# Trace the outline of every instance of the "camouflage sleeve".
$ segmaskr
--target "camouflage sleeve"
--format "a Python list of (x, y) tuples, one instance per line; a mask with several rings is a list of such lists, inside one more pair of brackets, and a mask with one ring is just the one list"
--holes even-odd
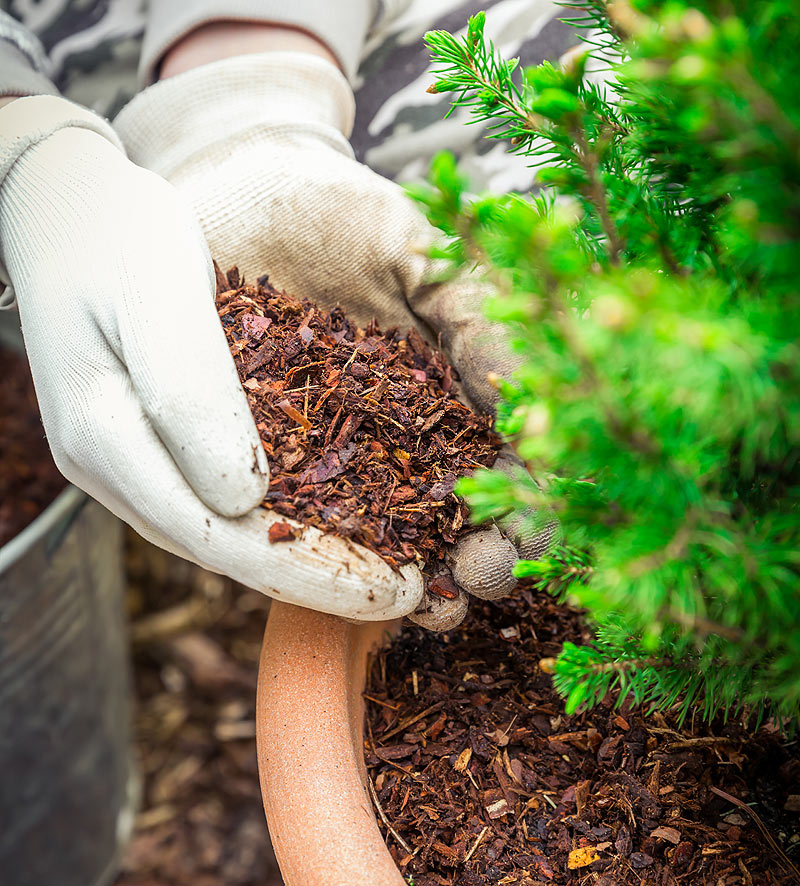
[(431, 56), (423, 38), (427, 30), (442, 29), (464, 35), (470, 15), (486, 10), (486, 35), (507, 58), (519, 57), (521, 67), (539, 65), (544, 59), (555, 63), (579, 42), (579, 32), (561, 19), (570, 18), (570, 10), (563, 7), (561, 0), (414, 0), (396, 17), (385, 15), (369, 36), (355, 85), (356, 117), (351, 141), (358, 159), (388, 178), (404, 183), (424, 181), (432, 158), (443, 149), (455, 154), (474, 191), (530, 191), (535, 173), (524, 155), (508, 153), (506, 142), (485, 137), (488, 131), (482, 125), (466, 125), (471, 118), (467, 108), (459, 108), (448, 117), (452, 96), (425, 92), (434, 78)]
[(22, 96), (44, 94), (59, 94), (57, 89), (49, 77), (50, 65), (41, 43), (31, 32), (4, 11), (0, 11), (0, 96)]
[(223, 20), (263, 22), (295, 27), (316, 37), (328, 46), (339, 61), (349, 80), (354, 77), (368, 29), (376, 16), (377, 0), (343, 0), (339, 3), (328, 0), (192, 0), (151, 0), (140, 65), (140, 77), (146, 85), (157, 79), (158, 66), (165, 52), (182, 37), (199, 26), (209, 22)]

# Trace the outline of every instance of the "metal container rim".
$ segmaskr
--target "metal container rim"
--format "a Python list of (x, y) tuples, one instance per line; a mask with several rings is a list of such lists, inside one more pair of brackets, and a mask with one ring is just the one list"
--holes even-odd
[(86, 499), (86, 494), (73, 485), (68, 484), (52, 503), (18, 534), (0, 548), (0, 574), (23, 557), (34, 544)]

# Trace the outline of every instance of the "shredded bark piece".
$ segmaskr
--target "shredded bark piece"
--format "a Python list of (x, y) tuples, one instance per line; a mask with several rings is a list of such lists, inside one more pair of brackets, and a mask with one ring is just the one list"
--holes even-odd
[(279, 522), (271, 525), (268, 531), (268, 539), (271, 544), (293, 540), (296, 536), (294, 528), (289, 524), (285, 522)]
[(428, 591), (438, 596), (448, 599), (456, 599), (459, 595), (458, 587), (452, 579), (447, 574), (443, 574), (437, 576), (428, 583)]

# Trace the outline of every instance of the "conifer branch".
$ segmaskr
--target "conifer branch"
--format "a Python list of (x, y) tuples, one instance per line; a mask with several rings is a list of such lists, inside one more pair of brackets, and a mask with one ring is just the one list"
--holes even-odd
[(574, 126), (572, 134), (578, 149), (577, 158), (586, 175), (588, 183), (586, 191), (586, 195), (595, 207), (608, 243), (610, 263), (615, 266), (619, 265), (621, 256), (623, 252), (623, 245), (611, 216), (606, 193), (598, 177), (598, 162), (595, 153), (590, 149), (585, 132), (580, 126)]
[[(491, 319), (507, 325), (524, 365), (513, 379), (499, 380), (498, 425), (525, 463), (548, 478), (541, 484), (484, 470), (459, 484), (476, 520), (519, 517), (531, 507), (560, 517), (564, 544), (540, 561), (519, 561), (515, 573), (586, 609), (596, 637), (591, 647), (566, 644), (555, 665), (554, 682), (571, 712), (596, 703), (609, 694), (657, 707), (677, 707), (680, 716), (751, 715), (756, 726), (768, 713), (785, 729), (800, 721), (800, 434), (800, 312), (796, 308), (800, 266), (800, 97), (793, 82), (800, 23), (781, 2), (734, 0), (723, 9), (713, 0), (645, 0), (634, 7), (625, 0), (569, 0), (573, 24), (594, 29), (586, 54), (574, 54), (564, 70), (546, 63), (520, 72), (483, 37), (483, 14), (473, 17), (463, 38), (435, 31), (426, 38), (439, 67), (434, 91), (453, 94), (452, 104), (528, 160), (542, 190), (535, 195), (470, 198), (451, 157), (438, 157), (430, 173), (433, 187), (414, 194), (450, 240), (435, 253), (459, 268), (480, 263), (499, 286), (486, 307)], [(588, 56), (611, 77), (609, 93), (584, 75)]]

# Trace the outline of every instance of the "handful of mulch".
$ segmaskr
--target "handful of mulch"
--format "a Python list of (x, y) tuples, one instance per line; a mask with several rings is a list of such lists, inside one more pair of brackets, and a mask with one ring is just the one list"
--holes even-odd
[(491, 417), (474, 414), (455, 394), (456, 371), (414, 331), (382, 330), (373, 322), (364, 330), (351, 323), (339, 307), (327, 311), (274, 289), (263, 276), (257, 286), (245, 285), (235, 267), (225, 275), (217, 271), (217, 308), (271, 468), (270, 487), (263, 506), (298, 521), (348, 539), (377, 553), (393, 568), (414, 562), (430, 574), (444, 557), (443, 544), (452, 544), (466, 523), (467, 508), (452, 492), (457, 479), (479, 467), (493, 465), (501, 440), (491, 429)]

